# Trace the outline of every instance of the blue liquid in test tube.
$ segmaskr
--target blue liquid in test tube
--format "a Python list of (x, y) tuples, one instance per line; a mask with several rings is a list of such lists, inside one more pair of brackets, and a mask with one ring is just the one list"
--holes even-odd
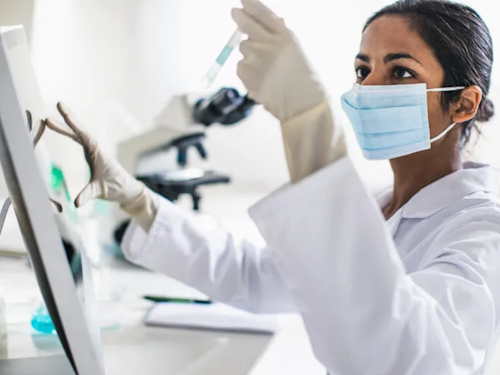
[(233, 34), (228, 42), (222, 50), (213, 64), (207, 73), (204, 77), (202, 83), (203, 89), (208, 89), (218, 75), (224, 65), (227, 61), (235, 47), (240, 44), (243, 34), (238, 28)]

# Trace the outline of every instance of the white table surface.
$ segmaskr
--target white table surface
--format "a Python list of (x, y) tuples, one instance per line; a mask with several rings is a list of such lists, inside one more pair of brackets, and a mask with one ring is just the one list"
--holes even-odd
[[(284, 327), (276, 336), (269, 336), (146, 327), (141, 321), (152, 304), (140, 299), (143, 294), (172, 294), (184, 296), (195, 296), (190, 289), (166, 277), (117, 262), (106, 277), (112, 280), (112, 289), (123, 293), (120, 299), (101, 300), (99, 304), (103, 327), (102, 336), (107, 374), (171, 374), (182, 375), (209, 374), (246, 374), (259, 375), (280, 373), (286, 369), (286, 374), (314, 374), (314, 367), (321, 369), (314, 361), (300, 319), (296, 317), (284, 317)], [(63, 352), (56, 335), (33, 335), (29, 320), (40, 299), (33, 273), (24, 261), (0, 258), (0, 283), (4, 288), (3, 296), (6, 302), (7, 341), (0, 342), (0, 358), (23, 358), (58, 354)], [(99, 280), (99, 274), (96, 270), (96, 279)], [(119, 324), (119, 328), (109, 327)]]
[[(319, 374), (324, 375), (325, 371), (314, 359), (301, 319), (297, 316), (283, 316), (283, 328), (277, 335), (270, 336), (146, 327), (142, 321), (151, 304), (140, 297), (146, 294), (171, 295), (191, 297), (199, 297), (200, 293), (163, 275), (155, 274), (120, 261), (112, 261), (105, 269), (94, 269), (94, 280), (98, 290), (104, 357), (107, 375), (147, 374), (184, 375), (212, 374), (223, 375)], [(7, 340), (0, 340), (0, 358), (19, 358), (52, 355), (63, 352), (56, 336), (34, 335), (30, 325), (31, 316), (40, 299), (38, 288), (32, 271), (25, 260), (0, 258), (0, 296), (6, 300)], [(259, 242), (258, 232), (246, 215), (246, 208), (260, 198), (261, 194), (235, 193), (230, 188), (222, 189), (207, 189), (203, 205), (205, 212), (216, 216), (221, 225), (240, 235)]]

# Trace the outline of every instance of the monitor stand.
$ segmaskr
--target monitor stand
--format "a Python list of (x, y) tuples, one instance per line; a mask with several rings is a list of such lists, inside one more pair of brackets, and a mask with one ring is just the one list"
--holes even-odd
[(7, 360), (0, 360), (0, 374), (5, 375), (76, 375), (70, 363), (65, 355), (61, 355), (59, 356), (55, 356), (32, 358), (11, 359)]

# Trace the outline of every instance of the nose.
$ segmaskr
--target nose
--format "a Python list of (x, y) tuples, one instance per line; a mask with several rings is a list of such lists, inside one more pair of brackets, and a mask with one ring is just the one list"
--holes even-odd
[(363, 81), (361, 84), (364, 86), (374, 86), (385, 85), (389, 85), (390, 83), (387, 78), (385, 72), (375, 69), (370, 72), (370, 73)]

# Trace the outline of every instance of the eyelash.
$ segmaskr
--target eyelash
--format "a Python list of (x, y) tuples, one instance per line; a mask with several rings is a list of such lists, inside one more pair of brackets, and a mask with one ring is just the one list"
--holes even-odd
[[(400, 66), (395, 66), (392, 71), (395, 78), (403, 80), (404, 79), (412, 79), (417, 78), (417, 74), (411, 70), (407, 68)], [(368, 67), (364, 66), (360, 66), (355, 69), (355, 73), (357, 77), (357, 79), (365, 79), (370, 73), (370, 71)], [(407, 73), (409, 73), (411, 77), (397, 77), (396, 74), (397, 71), (402, 71), (406, 74)], [(366, 73), (366, 75), (362, 76), (359, 75), (360, 72)]]

